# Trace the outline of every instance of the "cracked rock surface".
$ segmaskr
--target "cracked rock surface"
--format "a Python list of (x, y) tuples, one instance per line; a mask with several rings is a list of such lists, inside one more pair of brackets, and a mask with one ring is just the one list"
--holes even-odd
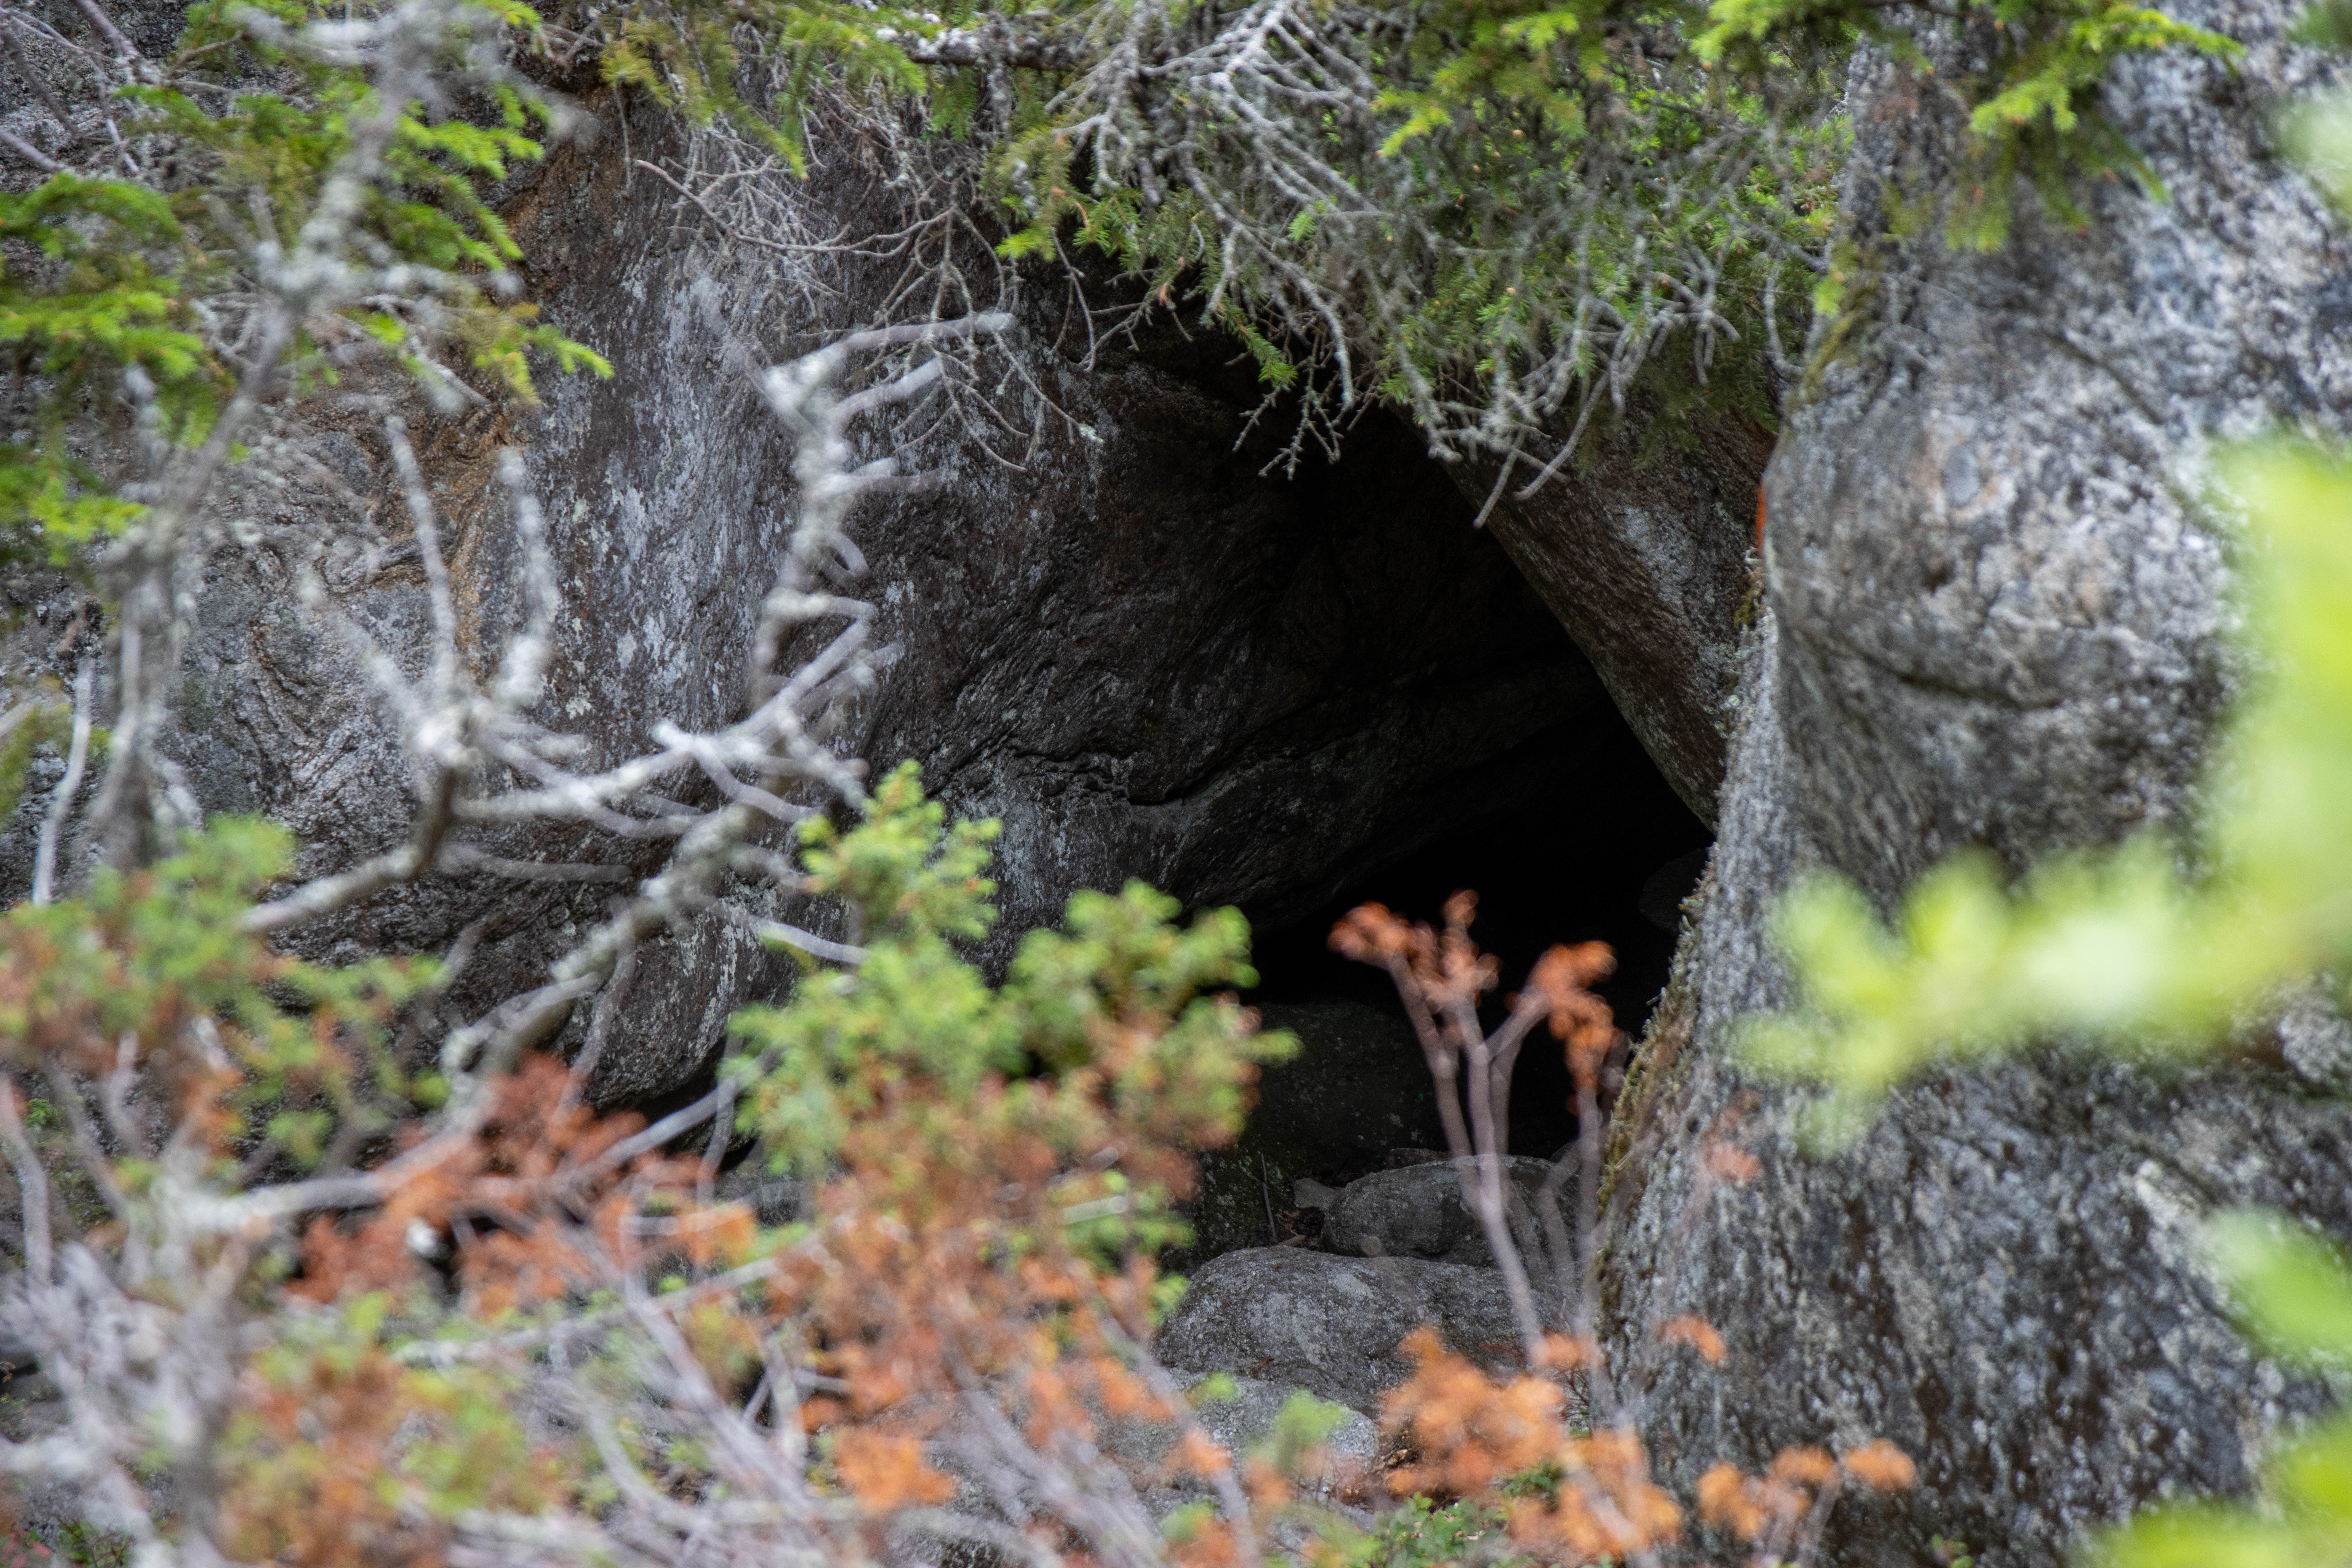
[[(2171, 193), (2155, 203), (2123, 183), (2100, 185), (2079, 233), (2043, 221), (2022, 194), (2015, 233), (1999, 252), (1960, 251), (1895, 217), (1950, 198), (1962, 124), (1932, 83), (1865, 53), (1851, 79), (1856, 143), (1844, 213), (1864, 268), (1838, 315), (1817, 327), (1812, 375), (1767, 477), (1766, 611), (1742, 678), (1743, 730), (1730, 764), (1703, 912), (1643, 1051), (1636, 1139), (1615, 1176), (1631, 1212), (1608, 1257), (1607, 1306), (1652, 1455), (1682, 1485), (1719, 1459), (1755, 1469), (1783, 1446), (1889, 1438), (1919, 1463), (1919, 1489), (1894, 1504), (1839, 1510), (1831, 1561), (1927, 1561), (1933, 1535), (1962, 1542), (1984, 1565), (2056, 1564), (2082, 1532), (2171, 1490), (2242, 1490), (2268, 1436), (2325, 1403), (2325, 1390), (2260, 1360), (2241, 1342), (2192, 1243), (2201, 1216), (2236, 1203), (2266, 1203), (2352, 1237), (2352, 1118), (2321, 1095), (2340, 1049), (2326, 1027), (2292, 1020), (2280, 1066), (2164, 1077), (2050, 1056), (1990, 1071), (1931, 1079), (1901, 1094), (1853, 1149), (1818, 1159), (1798, 1147), (1791, 1094), (1748, 1080), (1732, 1059), (1741, 1016), (1791, 1001), (1766, 934), (1773, 899), (1812, 867), (1834, 868), (1884, 901), (1947, 853), (1972, 846), (2021, 867), (2045, 853), (2183, 818), (2231, 680), (2226, 540), (2196, 501), (2214, 444), (2279, 424), (2343, 433), (2352, 417), (2352, 250), (2314, 192), (2273, 155), (2264, 117), (2322, 76), (2322, 58), (2282, 43), (2286, 5), (2200, 0), (2171, 13), (2248, 42), (2240, 69), (2176, 54), (2119, 62), (2105, 104)], [(1762, 1163), (1759, 1176), (1681, 1221), (1708, 1141), (1730, 1129)], [(1725, 1335), (1727, 1366), (1700, 1375), (1629, 1327), (1696, 1311)]]

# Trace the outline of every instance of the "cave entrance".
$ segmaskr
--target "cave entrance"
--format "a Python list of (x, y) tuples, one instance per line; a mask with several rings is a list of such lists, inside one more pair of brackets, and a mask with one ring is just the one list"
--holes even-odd
[[(1666, 982), (1684, 899), (1698, 882), (1710, 830), (1683, 805), (1616, 710), (1605, 704), (1581, 721), (1573, 752), (1552, 752), (1545, 788), (1531, 797), (1521, 788), (1484, 805), (1472, 801), (1433, 836), (1391, 858), (1367, 861), (1321, 906), (1256, 930), (1253, 952), (1261, 984), (1245, 999), (1303, 1041), (1299, 1058), (1265, 1074), (1249, 1126), (1235, 1146), (1204, 1160), (1192, 1259), (1243, 1247), (1313, 1241), (1319, 1218), (1299, 1183), (1331, 1187), (1443, 1145), (1434, 1091), (1391, 981), (1383, 972), (1340, 958), (1326, 945), (1331, 926), (1357, 903), (1377, 900), (1407, 918), (1435, 923), (1445, 898), (1463, 888), (1480, 895), (1473, 936), (1501, 963), (1502, 984), (1487, 1001), (1490, 1024), (1541, 952), (1553, 943), (1601, 940), (1616, 951), (1618, 969), (1600, 988), (1622, 1028), (1638, 1039)], [(1510, 1144), (1513, 1153), (1551, 1158), (1577, 1137), (1571, 1087), (1561, 1052), (1540, 1032), (1523, 1053), (1512, 1090)]]

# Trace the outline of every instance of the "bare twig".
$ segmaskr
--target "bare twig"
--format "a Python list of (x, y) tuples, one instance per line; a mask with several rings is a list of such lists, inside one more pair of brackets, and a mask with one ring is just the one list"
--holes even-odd
[(56, 174), (63, 172), (64, 166), (10, 132), (0, 128), (0, 146), (5, 146), (17, 156), (45, 174)]
[(128, 62), (143, 58), (142, 53), (120, 30), (97, 0), (77, 0), (78, 5), (114, 51), (118, 59)]
[(5, 46), (20, 77), (41, 101), (59, 128), (68, 148), (79, 142), (79, 135), (66, 109), (43, 73), (29, 59), (9, 22), (13, 15), (0, 18), (0, 46)]
[(85, 650), (78, 664), (74, 691), (75, 700), (74, 717), (66, 770), (55, 792), (37, 842), (31, 900), (37, 906), (47, 904), (53, 896), (56, 863), (65, 823), (82, 784), (91, 735), (96, 660), (94, 654)]

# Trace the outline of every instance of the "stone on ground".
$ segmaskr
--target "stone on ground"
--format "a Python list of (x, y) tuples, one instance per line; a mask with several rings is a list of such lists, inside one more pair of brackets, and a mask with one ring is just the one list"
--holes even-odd
[(1448, 1347), (1493, 1368), (1516, 1362), (1517, 1337), (1507, 1295), (1496, 1270), (1401, 1258), (1351, 1258), (1287, 1247), (1265, 1247), (1224, 1254), (1196, 1269), (1186, 1295), (1161, 1330), (1157, 1347), (1160, 1360), (1173, 1369), (1195, 1373), (1223, 1372), (1305, 1388), (1318, 1396), (1374, 1415), (1383, 1393), (1404, 1380), (1411, 1368), (1398, 1346), (1422, 1323), (1433, 1324)]
[[(1353, 1256), (1415, 1258), (1483, 1268), (1494, 1268), (1494, 1258), (1477, 1217), (1463, 1199), (1457, 1176), (1450, 1163), (1433, 1163), (1373, 1173), (1347, 1185), (1327, 1209), (1322, 1244), (1328, 1251)], [(1549, 1161), (1513, 1156), (1507, 1161), (1507, 1177), (1523, 1197), (1530, 1215), (1540, 1223), (1542, 1194), (1554, 1167)], [(1557, 1201), (1565, 1205), (1574, 1205), (1573, 1184), (1563, 1184)]]

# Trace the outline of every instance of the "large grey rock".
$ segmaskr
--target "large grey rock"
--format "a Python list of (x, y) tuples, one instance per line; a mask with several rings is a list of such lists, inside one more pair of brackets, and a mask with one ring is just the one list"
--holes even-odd
[[(1040, 423), (1017, 472), (955, 421), (896, 455), (943, 481), (922, 497), (873, 507), (855, 525), (883, 637), (899, 652), (849, 742), (878, 768), (910, 757), (957, 814), (1003, 819), (996, 871), (1003, 920), (985, 956), (1001, 963), (1024, 930), (1056, 920), (1070, 892), (1143, 878), (1192, 905), (1237, 903), (1267, 919), (1319, 904), (1368, 858), (1405, 851), (1470, 799), (1528, 800), (1566, 771), (1581, 719), (1607, 700), (1587, 666), (1402, 426), (1370, 422), (1337, 466), (1311, 465), (1292, 480), (1260, 473), (1271, 449), (1240, 439), (1255, 392), (1233, 384), (1223, 356), (1171, 334), (1078, 368), (1057, 343), (1066, 299), (1045, 286), (1021, 299), (1009, 358), (1044, 402), (1004, 412)], [(813, 277), (776, 269), (717, 235), (679, 235), (675, 204), (642, 179), (634, 196), (601, 156), (581, 179), (551, 168), (518, 215), (518, 233), (547, 269), (532, 279), (551, 314), (629, 367), (630, 385), (571, 383), (553, 393), (530, 444), (581, 626), (559, 668), (556, 706), (582, 713), (603, 745), (640, 744), (643, 716), (677, 705), (698, 715), (730, 711), (755, 598), (779, 542), (791, 495), (784, 443), (720, 348), (729, 332), (769, 357), (851, 325), (896, 276), (845, 260)], [(712, 1002), (632, 1047), (650, 1082), (661, 1053), (704, 1050), (719, 1013), (763, 981), (702, 959)], [(815, 230), (887, 226), (894, 210), (849, 169), (789, 195)]]
[(1305, 1388), (1319, 1397), (1374, 1415), (1382, 1393), (1404, 1380), (1411, 1369), (1397, 1347), (1417, 1326), (1433, 1324), (1449, 1348), (1497, 1369), (1517, 1361), (1518, 1342), (1509, 1304), (1497, 1271), (1413, 1259), (1349, 1258), (1278, 1246), (1224, 1254), (1199, 1268), (1160, 1333), (1156, 1352), (1171, 1367), (1196, 1373), (1226, 1372)]
[[(877, 766), (912, 757), (958, 813), (1002, 816), (1000, 963), (1024, 931), (1055, 918), (1071, 890), (1145, 878), (1195, 905), (1239, 902), (1263, 921), (1295, 917), (1469, 813), (1542, 806), (1573, 781), (1609, 691), (1411, 429), (1376, 412), (1358, 421), (1339, 460), (1273, 474), (1280, 419), (1249, 432), (1259, 390), (1223, 341), (1164, 325), (1082, 361), (1055, 273), (1021, 281), (993, 414), (871, 437), (945, 482), (930, 494), (873, 507), (855, 527), (896, 663), (848, 740)], [(611, 99), (583, 87), (606, 128), (509, 183), (501, 209), (526, 249), (525, 282), (548, 320), (611, 357), (617, 379), (544, 376), (542, 409), (411, 418), (437, 498), (467, 654), (486, 667), (519, 614), (515, 539), (492, 473), (499, 448), (520, 443), (546, 508), (565, 597), (544, 721), (587, 738), (589, 763), (638, 752), (655, 719), (709, 727), (735, 713), (751, 617), (792, 515), (789, 452), (730, 346), (764, 362), (804, 350), (884, 311), (898, 265), (841, 250), (783, 254), (714, 230), (633, 161), (681, 160), (682, 134), (639, 110), (625, 149)], [(354, 863), (398, 841), (411, 811), (408, 773), (389, 718), (351, 650), (303, 622), (295, 588), (314, 545), (334, 603), (404, 665), (424, 663), (429, 624), (423, 575), (390, 491), (388, 453), (369, 414), (338, 404), (288, 434), (317, 463), (224, 505), (240, 542), (209, 563), (166, 745), (203, 809), (266, 812), (296, 831), (306, 875)], [(608, 879), (585, 885), (429, 878), (289, 938), (310, 956), (438, 951), (476, 924), (480, 939), (444, 1011), (462, 1018), (531, 984), (658, 855), (584, 829), (528, 829), (486, 839), (502, 858), (597, 864)], [(596, 1090), (601, 1099), (654, 1100), (693, 1079), (736, 1005), (787, 984), (787, 966), (715, 919), (647, 942)], [(772, 171), (772, 206), (816, 236), (895, 229), (906, 216), (851, 141), (806, 184)], [(1621, 486), (1668, 537), (1713, 527), (1714, 500), (1604, 469), (1575, 492), (1605, 510)], [(0, 879), (21, 887), (31, 813), (0, 834)], [(59, 674), (48, 622), (0, 658)], [(333, 540), (373, 532), (392, 548), (372, 565)], [(1645, 667), (1698, 655), (1663, 645), (1643, 650)]]
[[(1664, 416), (1650, 397), (1636, 397), (1622, 420), (1597, 420), (1579, 455), (1531, 496), (1518, 497), (1533, 474), (1517, 467), (1487, 521), (1496, 537), (1581, 647), (1653, 760), (1694, 814), (1714, 821), (1733, 726), (1740, 612), (1750, 593), (1748, 558), (1760, 479), (1773, 446), (1771, 434), (1752, 420), (1727, 411)], [(1482, 503), (1494, 489), (1499, 461), (1466, 461), (1454, 471), (1465, 493)]]
[[(1330, 1251), (1348, 1256), (1412, 1258), (1476, 1267), (1494, 1267), (1494, 1256), (1476, 1215), (1463, 1199), (1459, 1177), (1451, 1163), (1432, 1163), (1372, 1173), (1343, 1187), (1326, 1212), (1321, 1244)], [(1546, 1189), (1555, 1167), (1549, 1162), (1519, 1156), (1506, 1161), (1506, 1180), (1516, 1188), (1528, 1222), (1542, 1226)], [(1550, 1200), (1560, 1215), (1572, 1215), (1574, 1184), (1563, 1183)], [(1534, 1254), (1544, 1232), (1540, 1228), (1521, 1237), (1522, 1252)]]
[[(1028, 448), (992, 456), (979, 429), (949, 418), (929, 437), (872, 434), (945, 482), (929, 495), (871, 508), (854, 527), (870, 566), (861, 586), (900, 653), (848, 741), (877, 767), (911, 757), (958, 814), (1000, 816), (1001, 931), (983, 956), (1001, 963), (1024, 930), (1056, 918), (1072, 890), (1145, 878), (1193, 905), (1240, 903), (1267, 920), (1317, 906), (1380, 858), (1406, 853), (1466, 809), (1532, 802), (1572, 774), (1582, 731), (1608, 700), (1590, 668), (1404, 426), (1368, 416), (1336, 465), (1311, 459), (1293, 479), (1265, 472), (1271, 435), (1241, 438), (1257, 392), (1221, 346), (1167, 331), (1081, 365), (1061, 331), (1066, 298), (1055, 279), (1016, 290), (1004, 420), (1039, 429)], [(439, 501), (465, 646), (485, 666), (519, 615), (515, 540), (491, 468), (502, 444), (521, 442), (549, 518), (564, 600), (544, 720), (586, 737), (591, 764), (642, 751), (654, 720), (711, 727), (736, 713), (752, 615), (773, 571), (793, 509), (788, 447), (728, 350), (730, 337), (761, 363), (803, 350), (881, 310), (896, 271), (853, 256), (784, 257), (683, 221), (673, 192), (629, 162), (678, 157), (679, 140), (640, 114), (628, 157), (613, 124), (599, 143), (566, 147), (509, 194), (504, 211), (531, 258), (525, 280), (550, 320), (614, 360), (615, 381), (545, 376), (538, 412), (413, 421)], [(408, 775), (389, 718), (350, 651), (303, 625), (294, 606), (300, 543), (338, 527), (337, 498), (320, 484), (238, 500), (257, 544), (220, 554), (202, 596), (169, 747), (205, 809), (267, 812), (297, 831), (308, 872), (352, 864), (398, 841), (411, 813)], [(585, 830), (531, 830), (490, 844), (503, 858), (602, 864), (612, 880), (584, 887), (432, 878), (295, 934), (293, 944), (319, 956), (441, 950), (478, 921), (482, 937), (445, 1011), (463, 1017), (531, 983), (656, 856)], [(647, 942), (596, 1089), (602, 1099), (653, 1100), (689, 1081), (708, 1060), (732, 1008), (784, 986), (788, 967), (714, 920)], [(395, 549), (373, 568), (323, 563), (336, 603), (404, 663), (424, 658), (426, 589), (394, 506), (379, 520)], [(775, 171), (773, 196), (816, 234), (896, 226), (890, 193), (848, 152), (808, 185)], [(360, 498), (388, 493), (383, 437), (361, 412), (324, 410), (302, 440)], [(30, 839), (27, 811), (3, 852)]]
[[(1755, 1468), (1783, 1445), (1888, 1437), (1919, 1461), (1920, 1488), (1896, 1506), (1840, 1513), (1829, 1552), (1853, 1563), (1925, 1560), (1937, 1533), (1994, 1564), (2054, 1564), (2081, 1531), (2173, 1490), (2242, 1489), (2267, 1435), (2326, 1396), (2248, 1352), (2190, 1246), (2199, 1217), (2231, 1203), (2271, 1203), (2352, 1236), (2352, 1117), (2293, 1073), (2222, 1069), (2173, 1079), (2053, 1058), (1924, 1082), (1902, 1095), (1853, 1150), (1815, 1160), (1796, 1146), (1790, 1094), (1745, 1079), (1730, 1058), (1743, 1016), (1790, 1000), (1767, 934), (1772, 900), (1809, 868), (1834, 867), (1884, 900), (1949, 850), (1981, 845), (2012, 862), (2181, 816), (2229, 684), (2224, 542), (2192, 505), (2210, 444), (2277, 422), (2342, 432), (2352, 410), (2352, 251), (2313, 193), (2272, 155), (2263, 116), (2322, 68), (2279, 40), (2289, 6), (2207, 1), (2172, 13), (2248, 40), (2242, 70), (2177, 55), (2120, 61), (2105, 103), (2171, 192), (2160, 204), (2119, 183), (2087, 191), (2093, 223), (2078, 233), (2036, 218), (2028, 195), (2011, 244), (1991, 255), (1957, 250), (1908, 222), (1953, 195), (1962, 128), (1940, 90), (1866, 53), (1851, 82), (1856, 142), (1844, 220), (1863, 258), (1846, 309), (1818, 331), (1814, 376), (1768, 477), (1767, 607), (1740, 689), (1743, 714), (1701, 920), (1649, 1041), (1617, 1189), (1631, 1213), (1611, 1252), (1608, 1304), (1652, 1454), (1684, 1484), (1718, 1458)], [(1706, 1141), (1730, 1115), (1762, 1164), (1759, 1178), (1683, 1220)], [(1726, 1336), (1723, 1372), (1696, 1377), (1636, 1330), (1678, 1311), (1699, 1311)]]

